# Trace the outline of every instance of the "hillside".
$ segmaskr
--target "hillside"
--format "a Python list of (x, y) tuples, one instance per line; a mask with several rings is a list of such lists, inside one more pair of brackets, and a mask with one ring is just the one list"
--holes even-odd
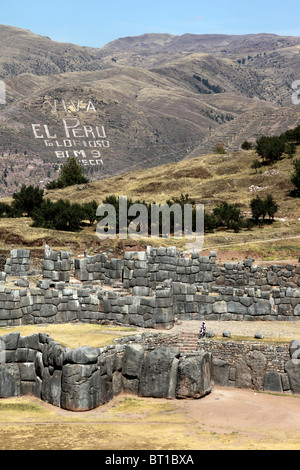
[[(221, 141), (227, 145), (228, 151), (238, 150), (245, 137), (253, 141), (263, 133), (272, 135), (295, 126), (299, 121), (299, 107), (291, 104), (292, 84), (300, 75), (300, 38), (264, 34), (239, 36), (221, 35), (189, 35), (147, 34), (136, 37), (120, 38), (99, 49), (54, 42), (49, 38), (36, 35), (29, 31), (7, 26), (0, 26), (0, 78), (4, 79), (6, 87), (6, 104), (0, 107), (0, 197), (12, 195), (24, 180), (43, 187), (51, 180), (57, 178), (60, 165), (69, 157), (75, 156), (83, 165), (88, 178), (96, 180), (139, 169), (145, 169), (211, 153), (215, 143)], [(66, 133), (64, 123), (77, 128)]]
[[(270, 192), (280, 204), (278, 217), (296, 220), (299, 216), (299, 199), (290, 197), (290, 193), (293, 188), (290, 178), (293, 168), (292, 159), (284, 158), (271, 166), (265, 166), (256, 171), (251, 168), (253, 162), (257, 157), (256, 151), (240, 151), (224, 155), (212, 154), (196, 157), (175, 163), (171, 163), (144, 170), (139, 170), (87, 184), (84, 188), (75, 186), (55, 191), (46, 191), (46, 196), (54, 201), (60, 199), (74, 201), (88, 202), (94, 200), (100, 204), (107, 195), (126, 196), (135, 200), (144, 200), (148, 202), (164, 203), (168, 200), (181, 194), (187, 194), (198, 203), (204, 204), (209, 211), (217, 204), (222, 201), (238, 204), (244, 212), (249, 211), (249, 203), (256, 193), (264, 196)], [(298, 148), (298, 157), (300, 157), (300, 149)]]
[(31, 73), (35, 75), (42, 76), (50, 75), (69, 71), (88, 70), (97, 70), (101, 68), (101, 62), (96, 49), (78, 46), (73, 44), (62, 43), (53, 41), (48, 37), (37, 35), (30, 31), (10, 26), (0, 25), (0, 42), (1, 46), (0, 55), (0, 78), (15, 76), (26, 73)]
[[(198, 202), (205, 204), (205, 210), (210, 211), (221, 201), (238, 204), (246, 218), (250, 215), (250, 200), (258, 194), (263, 197), (271, 193), (278, 204), (279, 208), (275, 223), (262, 227), (254, 227), (251, 231), (243, 229), (239, 234), (232, 231), (216, 230), (205, 235), (204, 254), (213, 249), (217, 250), (219, 259), (228, 260), (252, 257), (259, 261), (276, 260), (284, 260), (297, 261), (300, 253), (299, 248), (300, 228), (299, 199), (290, 197), (290, 192), (293, 188), (290, 179), (292, 168), (292, 160), (287, 158), (282, 159), (273, 166), (263, 167), (256, 172), (250, 166), (257, 157), (254, 151), (240, 151), (225, 155), (211, 154), (164, 165), (150, 169), (135, 171), (83, 185), (70, 187), (62, 190), (47, 191), (44, 197), (56, 201), (61, 199), (82, 203), (94, 200), (99, 204), (109, 195), (126, 196), (134, 201), (139, 199), (147, 202), (164, 203), (169, 199), (187, 193)], [(6, 253), (15, 246), (28, 246), (41, 256), (45, 244), (60, 248), (72, 247), (75, 254), (82, 254), (86, 248), (88, 252), (113, 250), (112, 256), (122, 256), (123, 249), (136, 249), (149, 244), (165, 244), (184, 249), (184, 242), (180, 240), (141, 240), (139, 244), (133, 240), (118, 240), (99, 241), (95, 232), (95, 227), (85, 227), (80, 233), (70, 233), (31, 227), (32, 219), (0, 219), (0, 251)], [(296, 156), (300, 159), (300, 148)]]

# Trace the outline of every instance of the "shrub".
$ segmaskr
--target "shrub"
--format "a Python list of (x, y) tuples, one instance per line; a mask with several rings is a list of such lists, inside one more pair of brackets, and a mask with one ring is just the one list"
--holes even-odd
[(236, 204), (230, 204), (226, 202), (222, 202), (213, 210), (213, 214), (219, 227), (224, 226), (228, 229), (232, 229), (238, 232), (242, 228), (243, 220), (240, 210)]
[(80, 166), (75, 158), (69, 158), (66, 164), (63, 165), (60, 171), (60, 175), (59, 176), (58, 181), (53, 181), (47, 184), (47, 189), (56, 189), (63, 188), (71, 186), (78, 184), (86, 184), (90, 181), (84, 176), (82, 167)]
[(252, 143), (251, 143), (246, 140), (242, 143), (241, 148), (244, 150), (251, 150), (253, 147)]
[(31, 186), (27, 187), (23, 184), (21, 190), (17, 193), (13, 193), (13, 201), (12, 208), (15, 212), (21, 216), (25, 213), (28, 217), (32, 216), (33, 211), (41, 206), (43, 202), (43, 196), (44, 192), (37, 187)]

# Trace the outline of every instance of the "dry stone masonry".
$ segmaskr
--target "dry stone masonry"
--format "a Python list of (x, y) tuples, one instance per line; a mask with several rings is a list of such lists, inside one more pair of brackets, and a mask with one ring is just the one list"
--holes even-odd
[(251, 320), (298, 320), (300, 316), (300, 265), (296, 266), (288, 264), (284, 266), (259, 267), (250, 259), (237, 263), (217, 264), (215, 251), (204, 257), (195, 252), (190, 258), (173, 248), (156, 248), (148, 247), (145, 252), (133, 252), (125, 253), (125, 259), (108, 259), (107, 255), (101, 254), (74, 260), (71, 251), (56, 252), (46, 245), (42, 267), (42, 277), (34, 288), (29, 288), (27, 277), (19, 279), (16, 283), (19, 290), (8, 288), (5, 283), (7, 276), (30, 274), (30, 250), (12, 250), (10, 258), (6, 261), (5, 272), (0, 273), (0, 325), (8, 325), (50, 322), (60, 322), (76, 320), (102, 322), (109, 321), (125, 325), (134, 325), (147, 328), (171, 328), (174, 324), (175, 319), (192, 320), (246, 321)]
[[(6, 354), (5, 363), (0, 364), (0, 398), (32, 395), (55, 406), (71, 411), (87, 411), (109, 402), (122, 392), (135, 394), (142, 397), (173, 398), (191, 397), (200, 398), (211, 392), (209, 369), (209, 354), (201, 352), (191, 359), (181, 356), (178, 348), (161, 346), (148, 350), (143, 344), (143, 337), (137, 345), (127, 339), (122, 343), (103, 348), (95, 348), (85, 347), (74, 350), (65, 348), (45, 334), (41, 333), (22, 338), (19, 333), (11, 333), (2, 337)], [(196, 360), (198, 372), (193, 372), (193, 367)]]
[[(295, 354), (293, 343), (289, 346), (289, 354), (284, 366), (284, 373), (269, 368), (265, 354), (257, 349), (251, 349), (235, 363), (224, 361), (210, 352), (203, 350), (188, 354), (182, 354), (176, 346), (166, 345), (158, 334), (146, 334), (117, 339), (114, 345), (101, 348), (82, 347), (75, 350), (63, 346), (44, 333), (38, 333), (24, 338), (18, 333), (11, 333), (1, 337), (1, 343), (5, 356), (0, 365), (0, 398), (17, 397), (27, 395), (33, 395), (50, 404), (71, 411), (88, 411), (105, 404), (121, 393), (127, 393), (143, 397), (174, 399), (190, 398), (195, 399), (203, 398), (210, 393), (213, 385), (300, 394), (300, 364), (294, 361)], [(295, 348), (300, 354), (299, 343)]]
[(11, 251), (10, 258), (7, 259), (4, 269), (5, 273), (9, 275), (18, 276), (23, 276), (29, 273), (30, 267), (30, 250), (16, 249)]
[[(211, 252), (209, 256), (201, 256), (197, 253), (187, 256), (173, 248), (156, 248), (148, 247), (146, 251), (125, 253), (124, 259), (111, 259), (103, 253), (74, 260), (71, 250), (57, 252), (46, 245), (39, 280), (34, 282), (30, 274), (30, 250), (12, 250), (0, 275), (0, 327), (36, 324), (80, 322), (105, 324), (130, 325), (151, 329), (149, 333), (116, 341), (114, 345), (104, 348), (80, 348), (76, 350), (66, 349), (43, 333), (23, 338), (17, 332), (0, 337), (0, 397), (16, 396), (32, 394), (56, 406), (73, 411), (89, 410), (106, 403), (122, 392), (143, 396), (167, 398), (200, 398), (209, 393), (212, 385), (218, 385), (293, 393), (300, 393), (300, 352), (295, 345), (273, 346), (248, 342), (238, 343), (209, 340), (201, 342), (199, 349), (189, 354), (180, 349), (177, 337), (156, 334), (154, 329), (171, 329), (177, 320), (249, 321), (254, 320), (300, 320), (300, 265), (259, 267), (250, 259), (237, 263), (217, 264), (217, 253)], [(6, 360), (1, 359), (4, 350)]]

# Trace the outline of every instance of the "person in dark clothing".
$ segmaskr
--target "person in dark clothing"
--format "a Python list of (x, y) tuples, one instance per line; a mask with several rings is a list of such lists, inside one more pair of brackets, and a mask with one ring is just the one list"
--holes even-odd
[(202, 326), (200, 330), (199, 336), (199, 340), (204, 338), (206, 334), (206, 325), (204, 321), (202, 324)]

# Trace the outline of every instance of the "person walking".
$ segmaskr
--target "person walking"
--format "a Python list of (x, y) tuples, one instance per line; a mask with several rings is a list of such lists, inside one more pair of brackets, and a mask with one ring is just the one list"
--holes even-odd
[(203, 322), (201, 327), (199, 335), (198, 344), (200, 343), (200, 340), (204, 338), (206, 334), (206, 326), (205, 322)]

